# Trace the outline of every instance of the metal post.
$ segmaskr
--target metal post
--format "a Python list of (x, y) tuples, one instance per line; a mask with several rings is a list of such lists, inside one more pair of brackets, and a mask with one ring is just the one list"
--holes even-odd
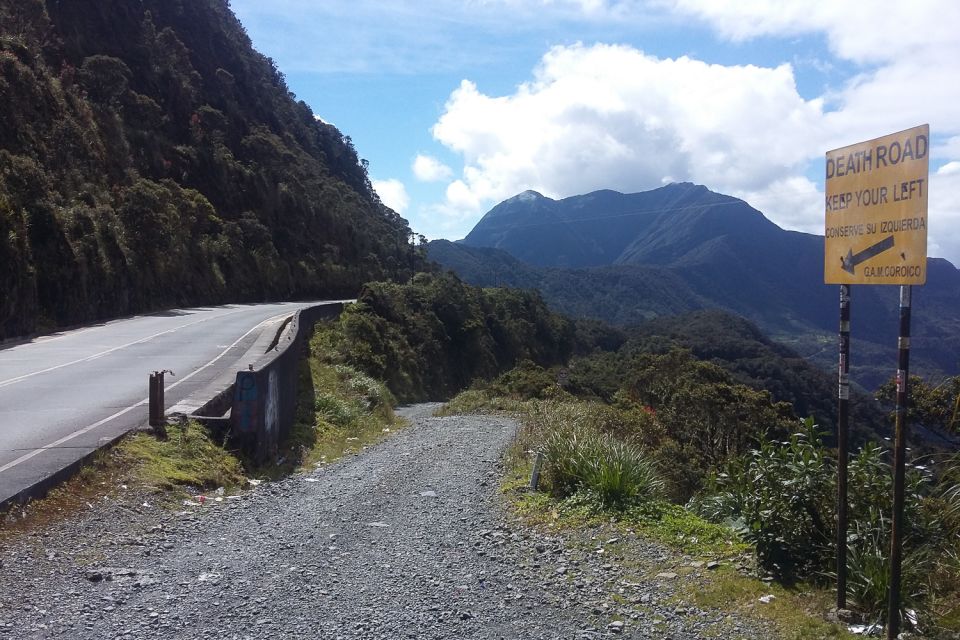
[(542, 464), (544, 459), (544, 454), (541, 452), (537, 452), (534, 461), (530, 484), (530, 489), (535, 492), (538, 488)]
[(900, 630), (900, 623), (902, 544), (904, 509), (905, 462), (907, 431), (907, 416), (909, 392), (909, 362), (911, 299), (911, 286), (903, 285), (900, 289), (900, 326), (898, 344), (898, 358), (894, 455), (894, 481), (893, 510), (890, 561), (890, 584), (887, 633), (888, 640), (896, 640)]
[(849, 367), (850, 327), (850, 285), (840, 285), (839, 377), (837, 437), (838, 477), (837, 486), (837, 524), (836, 547), (837, 597), (837, 609), (846, 609), (847, 555), (847, 541), (848, 519), (847, 510), (848, 440)]
[(159, 372), (155, 371), (149, 376), (149, 425), (154, 428), (160, 427), (164, 420), (164, 371)]
[(158, 436), (162, 439), (166, 439), (165, 396), (164, 398), (165, 386), (164, 377), (166, 373), (173, 375), (175, 374), (169, 370), (154, 371), (149, 378), (148, 422)]

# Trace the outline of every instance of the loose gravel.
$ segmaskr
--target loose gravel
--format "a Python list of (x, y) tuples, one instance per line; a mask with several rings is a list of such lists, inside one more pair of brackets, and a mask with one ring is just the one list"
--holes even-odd
[(260, 485), (238, 497), (227, 496), (174, 510), (156, 508), (139, 496), (97, 502), (88, 510), (44, 531), (17, 539), (0, 551), (0, 638), (163, 639), (474, 638), (478, 639), (631, 637), (636, 638), (772, 638), (774, 634), (756, 622), (683, 604), (675, 593), (685, 581), (694, 580), (709, 569), (654, 543), (606, 528), (553, 534), (519, 525), (503, 506), (498, 491), (500, 454), (516, 432), (510, 419), (484, 416), (430, 417), (436, 405), (420, 405), (403, 410), (413, 424), (376, 446), (314, 472)]

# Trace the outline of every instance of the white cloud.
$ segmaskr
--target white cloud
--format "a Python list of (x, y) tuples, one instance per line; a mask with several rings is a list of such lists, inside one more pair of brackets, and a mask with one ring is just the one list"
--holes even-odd
[(453, 206), (495, 202), (529, 188), (553, 197), (563, 197), (601, 188), (634, 191), (657, 187), (666, 179), (698, 181), (725, 192), (756, 192), (796, 174), (802, 162), (822, 149), (822, 102), (800, 97), (790, 65), (773, 68), (711, 65), (689, 58), (659, 59), (624, 45), (554, 47), (543, 59), (532, 81), (521, 85), (513, 95), (496, 97), (484, 95), (470, 81), (464, 81), (447, 102), (446, 110), (432, 130), (436, 139), (464, 157), (463, 179), (448, 187), (448, 202)]
[(824, 234), (824, 193), (814, 182), (803, 176), (790, 176), (775, 181), (757, 190), (736, 190), (728, 193), (747, 202), (783, 227), (809, 233)]
[(435, 158), (423, 154), (419, 154), (415, 157), (412, 168), (415, 176), (418, 180), (425, 182), (438, 182), (450, 178), (453, 174), (452, 169)]
[(900, 0), (873, 0), (866, 2), (823, 0), (667, 0), (656, 3), (679, 12), (699, 17), (713, 26), (724, 36), (740, 41), (761, 36), (787, 36), (825, 33), (833, 53), (842, 58), (863, 63), (890, 61), (910, 57), (919, 51), (945, 47), (953, 51), (957, 49), (956, 26), (960, 21), (960, 5), (954, 0), (923, 0), (919, 2), (904, 2)]
[(403, 215), (410, 203), (410, 198), (403, 183), (399, 180), (395, 179), (389, 179), (385, 180), (373, 180), (372, 185), (383, 203), (398, 213)]

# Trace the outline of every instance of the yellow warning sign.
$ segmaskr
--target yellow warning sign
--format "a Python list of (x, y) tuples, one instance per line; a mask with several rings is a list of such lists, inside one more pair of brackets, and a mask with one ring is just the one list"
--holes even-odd
[(908, 130), (827, 152), (826, 157), (825, 202), (825, 284), (863, 284), (922, 285), (926, 282), (928, 177), (929, 167), (929, 125), (923, 125)]

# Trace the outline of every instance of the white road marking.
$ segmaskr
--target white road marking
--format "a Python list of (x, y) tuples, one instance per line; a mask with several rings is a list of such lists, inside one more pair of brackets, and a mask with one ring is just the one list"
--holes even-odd
[[(0, 467), (0, 474), (31, 459), (47, 450), (54, 449), (67, 442), (130, 412), (139, 407), (148, 404), (149, 398), (144, 399), (92, 424), (77, 430), (50, 444), (32, 451)], [(252, 333), (264, 325), (290, 314), (282, 313), (265, 320), (251, 329), (224, 350), (212, 360), (176, 382), (166, 387), (165, 392), (173, 389), (190, 379), (219, 360)]]
[(236, 313), (242, 310), (236, 310), (215, 316), (208, 317), (151, 335), (144, 338), (100, 352), (86, 357), (6, 380), (0, 381), (0, 388), (14, 384), (30, 378), (39, 375), (81, 363), (92, 361), (122, 349), (137, 345), (167, 334), (173, 333), (181, 329)]

